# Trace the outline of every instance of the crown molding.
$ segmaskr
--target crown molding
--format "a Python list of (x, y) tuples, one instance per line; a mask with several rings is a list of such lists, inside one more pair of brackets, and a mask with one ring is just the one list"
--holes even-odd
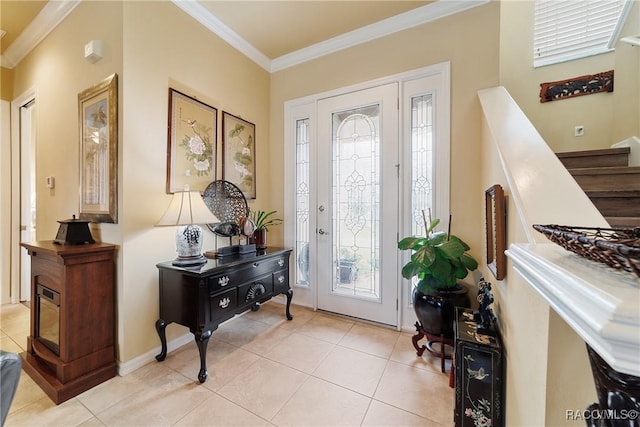
[(205, 8), (197, 1), (189, 0), (172, 0), (173, 3), (197, 21), (231, 45), (257, 64), (269, 72), (271, 63), (270, 59), (226, 25)]
[(0, 63), (2, 67), (9, 68), (13, 68), (34, 48), (60, 23), (64, 20), (71, 11), (80, 4), (81, 0), (60, 0), (56, 1), (49, 1), (35, 18), (15, 40), (3, 54), (0, 58)]
[(432, 3), (349, 32), (274, 59), (271, 63), (270, 71), (275, 72), (342, 50), (379, 38), (414, 27), (488, 3), (490, 0), (440, 0)]
[[(271, 60), (212, 14), (196, 0), (170, 0), (178, 7), (268, 72), (275, 72), (382, 37), (417, 26), (488, 3), (491, 0), (441, 0), (338, 36)], [(7, 68), (13, 68), (59, 24), (63, 21), (70, 12), (80, 4), (81, 0), (57, 0), (48, 2), (40, 13), (16, 39), (0, 58), (0, 65)]]

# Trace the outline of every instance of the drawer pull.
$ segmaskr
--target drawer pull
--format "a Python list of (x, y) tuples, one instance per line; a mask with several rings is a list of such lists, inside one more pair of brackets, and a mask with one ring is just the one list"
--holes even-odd
[(279, 276), (277, 280), (278, 280), (279, 283), (283, 283), (285, 281), (285, 277), (281, 275), (282, 276)]
[(229, 280), (228, 276), (224, 276), (220, 278), (219, 277), (218, 284), (222, 287), (226, 286), (229, 282), (230, 278)]
[(226, 308), (230, 305), (230, 301), (231, 301), (229, 297), (226, 297), (219, 301), (219, 306), (224, 309), (225, 308)]
[(285, 263), (283, 259), (279, 259), (278, 261), (278, 265), (281, 267), (284, 266), (284, 262)]

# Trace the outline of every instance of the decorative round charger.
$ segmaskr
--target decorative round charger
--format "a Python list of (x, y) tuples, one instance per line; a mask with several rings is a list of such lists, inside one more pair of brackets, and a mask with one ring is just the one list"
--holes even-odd
[(207, 224), (207, 227), (213, 232), (221, 236), (230, 237), (241, 234), (240, 224), (242, 219), (248, 217), (249, 211), (248, 205), (245, 197), (241, 190), (231, 182), (223, 180), (217, 180), (210, 183), (207, 187), (204, 192), (203, 198), (206, 205), (209, 209), (220, 221), (220, 223), (214, 224)]

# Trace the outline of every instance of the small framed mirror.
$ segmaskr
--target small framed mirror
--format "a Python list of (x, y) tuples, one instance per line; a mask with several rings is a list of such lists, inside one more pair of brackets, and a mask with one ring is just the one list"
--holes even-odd
[(506, 216), (504, 192), (500, 185), (496, 184), (485, 191), (485, 208), (486, 230), (486, 250), (487, 266), (497, 280), (502, 280), (506, 274), (506, 257), (505, 253), (506, 239)]

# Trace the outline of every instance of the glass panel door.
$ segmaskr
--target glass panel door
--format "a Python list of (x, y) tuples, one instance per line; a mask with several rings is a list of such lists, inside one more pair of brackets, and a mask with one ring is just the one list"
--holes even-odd
[(317, 234), (318, 238), (318, 308), (391, 325), (397, 324), (397, 250), (396, 245), (398, 209), (398, 133), (397, 84), (390, 84), (322, 100), (318, 104), (319, 129)]

